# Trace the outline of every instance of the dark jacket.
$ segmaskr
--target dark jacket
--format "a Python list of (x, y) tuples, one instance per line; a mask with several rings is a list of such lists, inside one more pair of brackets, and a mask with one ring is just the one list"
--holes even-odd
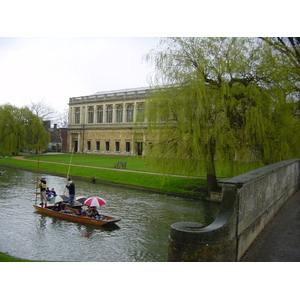
[(65, 186), (68, 188), (69, 192), (70, 195), (74, 195), (75, 193), (75, 186), (73, 182), (70, 184)]

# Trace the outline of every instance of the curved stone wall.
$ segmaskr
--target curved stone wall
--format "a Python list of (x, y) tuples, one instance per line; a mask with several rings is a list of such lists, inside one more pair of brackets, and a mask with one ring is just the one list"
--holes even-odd
[(207, 262), (216, 261), (238, 261), (257, 236), (284, 203), (291, 196), (299, 189), (300, 185), (299, 173), (300, 169), (300, 160), (294, 159), (281, 162), (258, 169), (232, 178), (220, 181), (222, 188), (222, 202), (219, 214), (217, 218), (213, 223), (206, 227), (199, 223), (193, 222), (182, 222), (172, 224), (169, 239), (168, 261), (203, 261)]

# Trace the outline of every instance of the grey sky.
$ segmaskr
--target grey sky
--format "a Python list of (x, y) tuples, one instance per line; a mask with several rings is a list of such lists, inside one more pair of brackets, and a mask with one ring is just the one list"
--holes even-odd
[(129, 88), (144, 87), (149, 85), (147, 78), (155, 71), (143, 59), (144, 55), (157, 46), (160, 38), (128, 38), (124, 37), (116, 38), (75, 38), (69, 37), (53, 38), (49, 37), (43, 38), (24, 38), (0, 38), (0, 79), (1, 85), (0, 104), (9, 103), (18, 106), (29, 105), (31, 101), (36, 102), (43, 99), (59, 112), (68, 107), (67, 103), (70, 97), (87, 95), (102, 91)]
[(147, 77), (154, 72), (141, 58), (158, 44), (159, 39), (152, 36), (298, 36), (297, 9), (291, 10), (292, 6), (273, 5), (271, 14), (269, 2), (255, 1), (245, 9), (238, 0), (201, 2), (190, 0), (184, 2), (164, 1), (140, 2), (142, 1), (111, 1), (105, 4), (100, 1), (92, 0), (83, 1), (59, 0), (46, 1), (30, 0), (26, 1), (14, 0), (1, 3), (2, 12), (0, 22), (0, 105), (8, 102), (17, 106), (26, 105), (44, 99), (59, 111), (67, 108), (69, 97), (87, 95), (100, 91), (148, 86)]

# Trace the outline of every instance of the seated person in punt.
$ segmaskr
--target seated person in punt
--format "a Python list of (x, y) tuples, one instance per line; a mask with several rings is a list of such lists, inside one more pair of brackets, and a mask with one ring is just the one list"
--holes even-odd
[(47, 194), (47, 198), (50, 200), (56, 196), (58, 195), (56, 193), (53, 187), (50, 191), (49, 189), (49, 192)]
[(61, 211), (62, 209), (62, 202), (58, 202), (60, 203), (55, 203), (55, 204), (52, 208), (52, 210), (57, 211)]
[(102, 215), (100, 215), (95, 206), (93, 207), (88, 207), (88, 209), (86, 213), (86, 214), (88, 217), (98, 219), (103, 220), (106, 218)]
[(73, 211), (69, 210), (65, 204), (63, 204), (61, 210), (61, 212), (67, 214), (71, 214), (75, 215), (75, 213)]

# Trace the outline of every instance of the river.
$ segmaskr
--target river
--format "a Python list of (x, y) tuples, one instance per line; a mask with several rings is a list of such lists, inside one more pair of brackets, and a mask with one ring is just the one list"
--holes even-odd
[[(36, 212), (33, 206), (35, 199), (36, 173), (0, 166), (0, 171), (6, 171), (0, 178), (0, 202), (1, 206), (0, 213), (0, 251), (15, 257), (32, 260), (54, 261), (91, 262), (97, 261), (102, 262), (167, 262), (168, 238), (171, 223), (186, 221), (199, 222), (207, 225), (214, 221), (219, 211), (219, 204), (191, 199), (96, 183), (74, 180), (76, 187), (76, 195), (93, 196), (103, 197), (108, 203), (98, 210), (104, 214), (121, 217), (121, 221), (113, 225), (98, 227), (79, 224), (43, 215)], [(68, 193), (64, 187), (66, 183), (66, 178), (41, 173), (40, 175), (45, 175), (48, 188), (54, 188), (58, 194)]]

